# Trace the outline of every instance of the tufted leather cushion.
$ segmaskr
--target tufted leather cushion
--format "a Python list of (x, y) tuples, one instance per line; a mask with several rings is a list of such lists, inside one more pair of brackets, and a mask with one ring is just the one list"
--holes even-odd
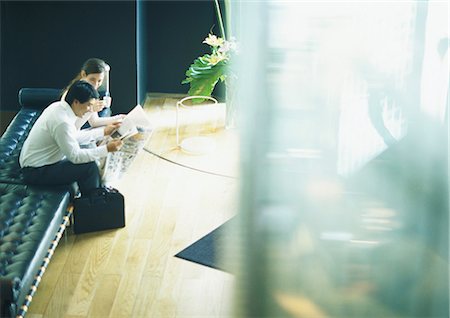
[[(69, 195), (67, 191), (59, 191), (48, 188), (26, 186), (26, 185), (0, 183), (0, 290), (2, 290), (2, 302), (11, 302), (17, 305), (22, 304), (36, 274), (61, 223), (69, 202)], [(13, 298), (7, 300), (8, 295)]]
[(19, 160), (20, 151), (24, 142), (27, 137), (32, 126), (42, 112), (38, 110), (28, 109), (22, 109), (14, 118), (0, 140), (0, 182), (17, 183), (24, 183), (20, 169)]
[(19, 92), (19, 104), (23, 107), (13, 119), (0, 140), (0, 182), (15, 183), (24, 183), (23, 177), (21, 173), (19, 162), (18, 160), (22, 146), (30, 131), (32, 126), (42, 112), (42, 110), (54, 101), (58, 100), (60, 95), (61, 90), (52, 88), (22, 88)]
[(19, 100), (19, 104), (24, 108), (30, 108), (39, 110), (42, 110), (53, 102), (59, 100), (61, 96), (62, 90), (53, 88), (21, 88), (18, 95)]

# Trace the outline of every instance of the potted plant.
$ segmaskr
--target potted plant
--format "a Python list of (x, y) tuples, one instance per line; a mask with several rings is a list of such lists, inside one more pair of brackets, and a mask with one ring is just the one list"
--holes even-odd
[[(211, 95), (218, 81), (225, 82), (226, 90), (226, 107), (227, 111), (226, 118), (226, 126), (234, 125), (235, 110), (233, 101), (234, 91), (233, 89), (236, 76), (231, 64), (233, 56), (237, 50), (237, 44), (233, 37), (226, 38), (225, 32), (218, 0), (214, 0), (222, 36), (217, 36), (210, 32), (203, 42), (210, 47), (211, 52), (196, 58), (185, 73), (186, 77), (181, 84), (189, 84), (190, 88), (188, 92), (189, 96), (211, 96)], [(193, 99), (193, 103), (202, 103), (203, 99)]]

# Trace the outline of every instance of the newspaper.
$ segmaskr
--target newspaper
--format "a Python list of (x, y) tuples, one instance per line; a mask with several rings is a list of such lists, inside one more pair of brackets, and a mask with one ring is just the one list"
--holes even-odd
[(103, 184), (109, 184), (120, 179), (122, 175), (126, 172), (136, 156), (142, 149), (151, 135), (153, 131), (151, 124), (141, 105), (138, 105), (132, 109), (122, 121), (120, 126), (116, 131), (112, 133), (110, 137), (104, 139), (101, 144), (105, 144), (111, 139), (123, 139), (123, 144), (119, 151), (108, 153), (108, 156), (102, 160), (98, 162)]

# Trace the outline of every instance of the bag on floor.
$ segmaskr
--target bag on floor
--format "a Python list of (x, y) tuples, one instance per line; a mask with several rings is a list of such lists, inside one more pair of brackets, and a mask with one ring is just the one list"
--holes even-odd
[(124, 197), (117, 189), (102, 187), (93, 192), (89, 195), (82, 195), (81, 197), (74, 200), (73, 223), (74, 234), (86, 233), (105, 230), (125, 227), (125, 210)]

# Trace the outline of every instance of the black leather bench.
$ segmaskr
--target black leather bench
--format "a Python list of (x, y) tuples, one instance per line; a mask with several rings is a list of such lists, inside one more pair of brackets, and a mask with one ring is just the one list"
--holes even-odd
[(24, 316), (45, 270), (68, 222), (70, 216), (67, 210), (69, 203), (69, 191), (44, 189), (18, 184), (8, 184), (0, 183), (0, 291), (2, 308), (1, 317)]
[(38, 187), (25, 185), (18, 161), (21, 148), (32, 126), (44, 108), (54, 101), (59, 99), (60, 91), (55, 89), (24, 88), (19, 93), (19, 103), (22, 107), (10, 124), (0, 139), (0, 317), (23, 317), (25, 314), (53, 253), (69, 221), (71, 214), (70, 201), (74, 194), (71, 187)]

